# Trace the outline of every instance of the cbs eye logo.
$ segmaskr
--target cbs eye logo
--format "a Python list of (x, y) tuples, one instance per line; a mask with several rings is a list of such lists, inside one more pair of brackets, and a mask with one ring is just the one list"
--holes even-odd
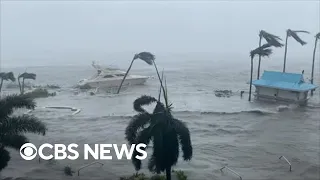
[(31, 160), (35, 158), (37, 154), (37, 149), (35, 145), (31, 143), (27, 143), (23, 145), (22, 145), (20, 149), (20, 153), (21, 157), (25, 160)]

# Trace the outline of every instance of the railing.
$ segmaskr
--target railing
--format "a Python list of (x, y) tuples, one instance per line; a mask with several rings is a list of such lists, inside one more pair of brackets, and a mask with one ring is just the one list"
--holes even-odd
[(289, 164), (290, 168), (291, 169), (289, 169), (291, 173), (292, 169), (292, 166), (290, 162), (289, 162), (285, 156), (280, 156), (279, 159), (281, 159), (283, 157), (285, 161)]
[(237, 175), (240, 179), (241, 180), (242, 180), (242, 178), (238, 173), (226, 166), (225, 166), (220, 169), (221, 173), (224, 168), (225, 168), (232, 172), (233, 174)]
[(81, 170), (92, 165), (96, 164), (100, 164), (101, 166), (100, 167), (104, 165), (104, 164), (97, 161), (92, 163), (91, 163), (87, 165), (83, 166), (78, 169), (78, 177), (80, 174), (80, 170)]

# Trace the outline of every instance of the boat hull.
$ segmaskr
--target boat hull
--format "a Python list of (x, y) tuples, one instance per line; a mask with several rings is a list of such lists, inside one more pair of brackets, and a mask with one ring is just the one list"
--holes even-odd
[[(113, 88), (117, 88), (120, 86), (122, 79), (118, 78), (120, 79), (116, 79), (100, 80), (101, 81), (94, 80), (96, 81), (84, 80), (83, 82), (79, 83), (79, 86), (86, 87), (103, 89), (107, 90), (108, 89)], [(145, 83), (147, 81), (148, 77), (137, 77), (135, 78), (126, 78), (124, 81), (122, 86), (128, 86), (141, 85)]]

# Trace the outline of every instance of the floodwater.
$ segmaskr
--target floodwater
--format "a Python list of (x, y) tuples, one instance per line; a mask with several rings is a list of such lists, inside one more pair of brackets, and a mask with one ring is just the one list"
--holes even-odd
[[(298, 107), (293, 105), (286, 111), (280, 112), (276, 111), (279, 104), (273, 104), (258, 102), (247, 102), (247, 92), (242, 99), (239, 94), (241, 90), (248, 91), (249, 63), (241, 62), (230, 64), (208, 59), (196, 61), (189, 59), (182, 63), (158, 63), (160, 69), (165, 68), (170, 100), (173, 104), (175, 117), (187, 123), (190, 130), (194, 152), (193, 159), (189, 162), (185, 162), (180, 158), (177, 165), (174, 169), (183, 169), (190, 179), (218, 180), (240, 179), (225, 168), (222, 173), (219, 169), (223, 166), (227, 166), (238, 173), (245, 180), (318, 180), (320, 176), (320, 124), (320, 97), (318, 89), (307, 107)], [(73, 116), (66, 110), (37, 110), (33, 113), (46, 123), (49, 129), (46, 136), (28, 135), (32, 143), (39, 145), (43, 143), (61, 143), (66, 144), (75, 143), (79, 144), (80, 157), (83, 157), (83, 151), (80, 147), (84, 144), (125, 143), (124, 131), (134, 112), (132, 103), (134, 99), (144, 94), (157, 97), (159, 86), (154, 69), (140, 62), (132, 68), (132, 73), (154, 76), (145, 85), (133, 87), (125, 90), (120, 95), (100, 93), (94, 96), (84, 93), (74, 94), (73, 86), (77, 81), (94, 73), (92, 67), (40, 67), (28, 68), (28, 72), (37, 72), (37, 79), (36, 84), (59, 84), (62, 88), (55, 97), (37, 100), (37, 106), (73, 106), (82, 109), (81, 113)], [(81, 170), (79, 178), (76, 172), (72, 178), (63, 175), (63, 167), (70, 166), (76, 171), (80, 167), (94, 161), (93, 159), (87, 160), (80, 159), (75, 160), (43, 161), (39, 163), (37, 158), (31, 161), (22, 160), (18, 152), (11, 150), (12, 159), (8, 167), (1, 173), (2, 177), (24, 177), (28, 179), (48, 179), (52, 180), (73, 179), (119, 179), (119, 176), (130, 175), (136, 171), (129, 160), (100, 160), (105, 165), (101, 167), (97, 165)], [(311, 65), (297, 61), (291, 61), (287, 71), (300, 72), (304, 69), (308, 79)], [(262, 63), (262, 69), (281, 70), (281, 61), (267, 61)], [(230, 97), (216, 97), (213, 90), (231, 90), (235, 93)], [(282, 159), (278, 158), (283, 155), (292, 163), (292, 172), (289, 172), (289, 165)], [(319, 70), (316, 69), (316, 82), (320, 85)], [(142, 171), (147, 173), (147, 163), (145, 159)], [(10, 69), (18, 73), (25, 70), (25, 68)], [(7, 88), (6, 93), (11, 93)]]

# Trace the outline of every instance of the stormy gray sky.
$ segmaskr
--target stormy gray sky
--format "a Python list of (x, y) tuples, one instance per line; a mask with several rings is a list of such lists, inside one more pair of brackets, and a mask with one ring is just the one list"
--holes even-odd
[[(174, 2), (160, 1), (156, 2), (136, 1), (105, 2), (101, 1), (83, 1), (79, 2), (71, 1), (47, 1), (43, 2), (35, 1), (15, 1), (1, 0), (1, 66), (24, 65), (75, 63), (86, 64), (93, 59), (101, 60), (108, 59), (109, 54), (122, 53), (132, 53), (146, 50), (157, 54), (184, 53), (192, 53), (201, 52), (222, 54), (227, 53), (248, 55), (249, 51), (258, 46), (258, 32), (262, 29), (285, 38), (285, 30), (289, 28), (295, 30), (301, 29), (311, 31), (311, 35), (301, 33), (301, 38), (310, 43), (303, 47), (290, 38), (288, 52), (292, 56), (302, 56), (306, 54), (311, 55), (314, 42), (314, 36), (320, 29), (320, 5), (319, 1), (308, 1), (304, 0), (298, 1), (244, 1), (234, 2), (230, 1), (202, 2), (178, 1)], [(276, 56), (283, 56), (284, 48), (274, 50)]]

